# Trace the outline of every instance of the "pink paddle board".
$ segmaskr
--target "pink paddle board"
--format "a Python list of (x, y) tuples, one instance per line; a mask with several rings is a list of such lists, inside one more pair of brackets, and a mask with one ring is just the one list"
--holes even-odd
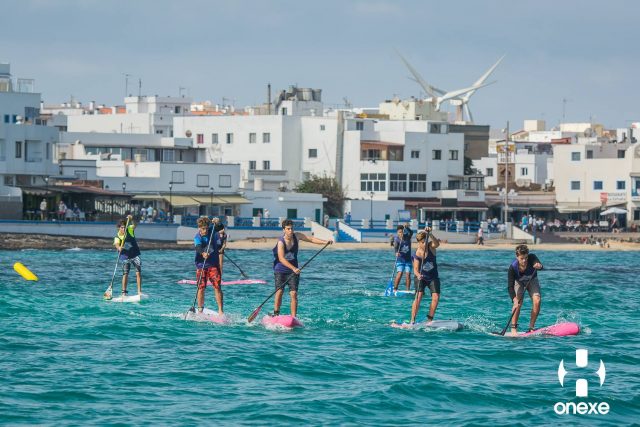
[(295, 317), (290, 315), (280, 315), (276, 316), (264, 316), (261, 321), (264, 326), (269, 327), (277, 327), (279, 326), (285, 328), (304, 327), (303, 323)]
[(577, 335), (580, 330), (579, 325), (573, 322), (563, 322), (541, 328), (528, 332), (524, 332), (517, 334), (523, 337), (539, 335), (556, 336), (566, 336)]
[[(222, 285), (239, 285), (260, 284), (266, 284), (267, 282), (263, 280), (251, 279), (243, 279), (245, 280), (223, 281), (222, 280)], [(198, 283), (194, 280), (183, 279), (176, 282), (179, 284), (189, 284), (194, 285)]]
[[(518, 338), (522, 338), (536, 336), (555, 336), (559, 337), (577, 335), (580, 331), (579, 325), (573, 322), (563, 322), (533, 330), (529, 332), (519, 332), (516, 337), (512, 336), (509, 330), (505, 333), (504, 337)], [(501, 333), (495, 332), (497, 336)]]

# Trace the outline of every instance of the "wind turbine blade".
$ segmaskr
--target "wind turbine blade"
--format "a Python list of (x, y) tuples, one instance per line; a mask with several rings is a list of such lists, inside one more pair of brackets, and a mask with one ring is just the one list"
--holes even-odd
[[(474, 86), (480, 85), (484, 83), (486, 79), (490, 76), (497, 67), (499, 65), (506, 55), (503, 55), (503, 56), (499, 58), (497, 62), (484, 73), (473, 85)], [(464, 96), (463, 101), (468, 101), (471, 96), (475, 93), (475, 91), (471, 91)]]
[(470, 87), (449, 92), (442, 96), (438, 98), (438, 102), (441, 103), (445, 101), (450, 99), (459, 97), (467, 93), (492, 84), (496, 82), (492, 80), (492, 82), (479, 85), (475, 85)]
[(469, 103), (464, 102), (463, 105), (464, 110), (466, 113), (469, 120), (469, 122), (474, 123), (473, 117), (469, 107), (468, 104)]
[(435, 98), (439, 95), (445, 94), (444, 92), (432, 86), (425, 81), (422, 77), (400, 53), (397, 50), (396, 52), (405, 65), (411, 73), (415, 79), (427, 94)]

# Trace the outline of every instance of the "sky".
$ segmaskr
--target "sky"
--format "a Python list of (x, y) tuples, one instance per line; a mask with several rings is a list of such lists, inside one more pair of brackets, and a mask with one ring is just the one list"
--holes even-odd
[(0, 18), (0, 62), (10, 62), (13, 78), (35, 78), (35, 89), (47, 104), (57, 104), (73, 98), (84, 103), (122, 104), (128, 79), (128, 93), (138, 95), (138, 79), (142, 79), (142, 95), (188, 95), (195, 101), (227, 102), (242, 107), (266, 102), (268, 82), (274, 93), (289, 86), (320, 88), (325, 106), (344, 104), (346, 99), (355, 107), (374, 107), (386, 99), (425, 96), (395, 53), (399, 50), (430, 84), (450, 91), (470, 86), (502, 55), (507, 55), (488, 81), (496, 82), (475, 92), (469, 103), (476, 123), (502, 129), (508, 120), (513, 130), (521, 128), (524, 119), (545, 119), (548, 129), (563, 121), (600, 123), (608, 127), (627, 127), (640, 117), (635, 101), (640, 65), (637, 30), (640, 2), (579, 0), (493, 1), (326, 0), (315, 2), (280, 0), (264, 1), (162, 0), (4, 0)]

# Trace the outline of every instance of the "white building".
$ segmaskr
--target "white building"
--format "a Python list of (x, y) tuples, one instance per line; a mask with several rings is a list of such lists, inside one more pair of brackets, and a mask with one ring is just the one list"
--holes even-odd
[(596, 218), (602, 206), (616, 206), (627, 210), (627, 224), (631, 221), (640, 222), (640, 198), (638, 194), (640, 187), (640, 145), (627, 143), (610, 143), (559, 145), (554, 148), (554, 184), (559, 213), (586, 213), (592, 210), (591, 217)]

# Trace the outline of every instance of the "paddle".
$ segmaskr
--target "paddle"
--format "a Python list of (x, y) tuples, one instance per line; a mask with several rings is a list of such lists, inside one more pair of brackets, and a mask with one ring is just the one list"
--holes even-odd
[(518, 301), (518, 305), (513, 308), (507, 323), (505, 327), (503, 329), (499, 334), (499, 335), (504, 336), (507, 330), (511, 324), (513, 319), (513, 315), (515, 314), (516, 309), (520, 307), (522, 304), (525, 292), (526, 292), (528, 287), (531, 282), (537, 275), (537, 270), (535, 270), (534, 273), (524, 287), (523, 291), (522, 296)]
[[(108, 288), (103, 295), (103, 298), (107, 300), (111, 300), (112, 298), (112, 289), (119, 262), (119, 258), (120, 256), (121, 250), (118, 250), (117, 253), (116, 263), (114, 269), (114, 270), (110, 284)], [(128, 231), (129, 218), (127, 216), (127, 219), (125, 227), (125, 237), (124, 237), (126, 240), (126, 234)], [(120, 239), (122, 243), (124, 240)]]
[[(199, 290), (199, 285), (204, 275), (205, 267), (204, 269), (207, 259), (204, 259), (203, 265), (201, 271), (200, 276), (199, 274), (196, 283), (196, 292), (193, 303), (189, 310), (185, 313), (184, 320), (186, 320), (188, 313), (191, 312), (195, 313), (195, 306), (197, 299), (198, 294), (200, 289)], [(215, 227), (211, 226), (211, 232), (210, 234), (206, 252), (209, 253), (210, 246), (213, 239), (213, 235)]]
[(250, 277), (246, 274), (245, 274), (243, 270), (227, 255), (225, 250), (224, 255), (239, 271), (244, 279), (248, 279)]
[[(278, 290), (283, 289), (287, 285), (289, 281), (293, 276), (293, 273), (284, 283), (275, 289), (275, 291), (268, 296), (251, 314), (248, 318), (248, 322), (250, 323), (256, 318), (264, 304), (272, 297), (276, 294)], [(318, 251), (308, 260), (307, 260), (299, 270), (301, 271), (318, 255), (332, 242), (329, 241)]]
[(394, 288), (394, 280), (396, 273), (396, 266), (398, 258), (397, 254), (396, 257), (394, 261), (394, 265), (393, 270), (391, 277), (388, 282), (387, 286), (385, 290), (385, 296), (390, 296), (393, 294)]

